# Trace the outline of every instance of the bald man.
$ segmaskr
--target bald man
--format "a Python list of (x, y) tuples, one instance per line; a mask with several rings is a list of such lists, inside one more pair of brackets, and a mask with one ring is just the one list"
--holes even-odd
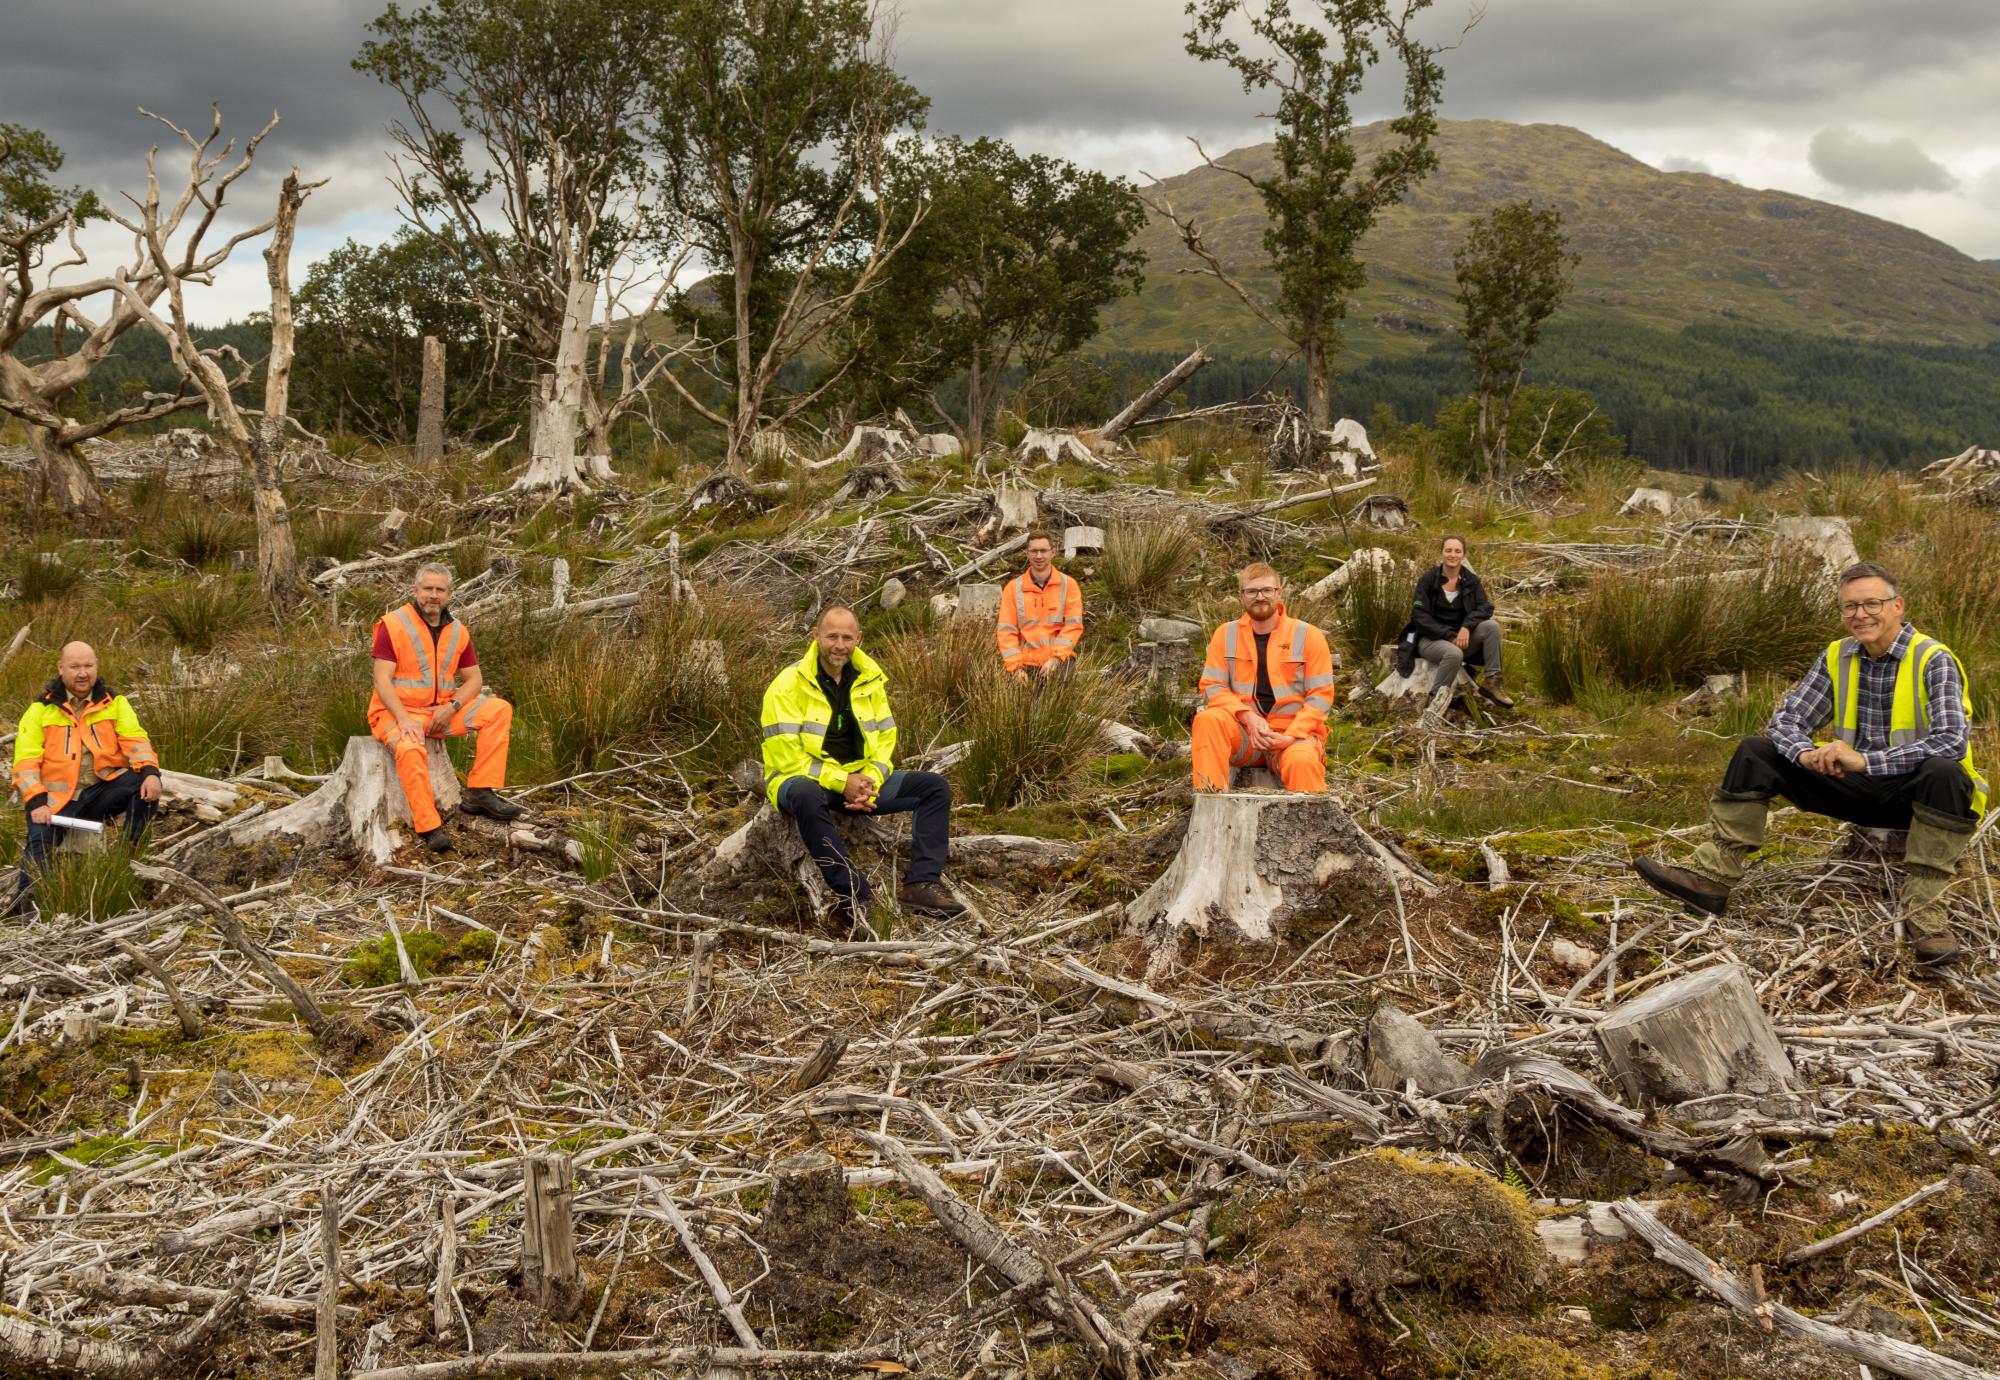
[(157, 754), (125, 696), (113, 694), (100, 677), (97, 654), (89, 644), (71, 641), (60, 650), (56, 676), (20, 718), (14, 745), (12, 780), (27, 813), (27, 830), (18, 884), (9, 914), (32, 914), (32, 873), (44, 867), (58, 839), (59, 820), (106, 822), (123, 815), (128, 836), (136, 844), (156, 810), (162, 784)]

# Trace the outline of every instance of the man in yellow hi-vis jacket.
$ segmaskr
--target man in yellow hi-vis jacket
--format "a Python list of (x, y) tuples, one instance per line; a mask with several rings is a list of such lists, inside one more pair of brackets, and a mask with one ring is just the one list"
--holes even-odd
[(769, 803), (796, 823), (806, 848), (850, 923), (867, 908), (871, 894), (867, 880), (851, 863), (833, 820), (835, 812), (850, 814), (914, 812), (910, 864), (898, 897), (904, 907), (934, 916), (954, 917), (965, 909), (940, 882), (947, 855), (951, 788), (937, 773), (892, 768), (896, 729), (888, 698), (887, 678), (879, 664), (861, 650), (859, 622), (851, 610), (835, 604), (822, 613), (803, 657), (780, 672), (766, 691), (762, 707), (764, 782)]
[(15, 738), (12, 777), (27, 816), (27, 829), (12, 914), (31, 911), (31, 873), (43, 866), (56, 845), (60, 819), (102, 823), (124, 815), (128, 836), (136, 842), (156, 811), (161, 786), (158, 756), (125, 696), (113, 693), (99, 676), (97, 653), (87, 643), (70, 642), (60, 651), (57, 675), (20, 718)]

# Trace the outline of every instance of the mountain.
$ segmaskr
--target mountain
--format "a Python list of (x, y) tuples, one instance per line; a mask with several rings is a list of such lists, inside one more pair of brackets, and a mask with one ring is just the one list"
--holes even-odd
[[(1440, 167), (1402, 203), (1386, 212), (1361, 243), (1370, 278), (1349, 312), (1349, 351), (1364, 358), (1419, 349), (1451, 333), (1459, 318), (1451, 258), (1472, 219), (1502, 202), (1529, 198), (1560, 209), (1580, 262), (1574, 291), (1560, 318), (1574, 324), (1621, 323), (1668, 330), (1714, 321), (1852, 340), (1976, 347), (2000, 340), (2000, 266), (1976, 260), (1913, 229), (1795, 194), (1753, 189), (1708, 174), (1660, 171), (1572, 127), (1444, 120), (1436, 141)], [(1168, 223), (1156, 216), (1138, 238), (1149, 257), (1144, 291), (1108, 312), (1098, 352), (1183, 350), (1197, 342), (1230, 354), (1265, 354), (1281, 342), (1219, 283), (1179, 272), (1197, 264)], [(1272, 287), (1260, 239), (1266, 221), (1259, 194), (1241, 179), (1206, 166), (1170, 179), (1155, 191), (1184, 216), (1192, 215), (1224, 264), (1256, 290)], [(1276, 170), (1273, 145), (1232, 151), (1217, 162), (1257, 176)], [(1388, 127), (1379, 123), (1355, 131), (1363, 166)]]

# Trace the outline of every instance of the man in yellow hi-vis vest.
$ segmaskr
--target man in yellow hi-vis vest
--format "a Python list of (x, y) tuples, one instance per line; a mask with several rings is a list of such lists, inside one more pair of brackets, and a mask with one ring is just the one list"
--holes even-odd
[(1962, 666), (1950, 649), (1904, 622), (1905, 603), (1890, 571), (1866, 561), (1842, 572), (1837, 599), (1847, 636), (1832, 643), (1774, 713), (1765, 734), (1741, 741), (1710, 806), (1711, 838), (1682, 866), (1639, 857), (1633, 866), (1654, 889), (1713, 914), (1721, 914), (1752, 853), (1763, 845), (1768, 801), (1781, 794), (1802, 810), (1873, 827), (1909, 830), (1901, 898), (1904, 924), (1917, 962), (1940, 965), (1957, 959), (1961, 948), (1951, 929), (1943, 896), (1987, 803), (1986, 782), (1975, 769), (1969, 748), (1970, 704)]
[(848, 607), (833, 604), (822, 612), (803, 656), (782, 670), (768, 687), (762, 702), (762, 754), (766, 795), (772, 806), (795, 822), (807, 850), (836, 899), (836, 922), (852, 925), (868, 911), (871, 893), (867, 879), (852, 864), (834, 821), (835, 814), (913, 813), (911, 860), (898, 898), (904, 908), (947, 919), (964, 913), (964, 907), (940, 881), (947, 858), (951, 788), (938, 773), (893, 768), (896, 728), (882, 666), (861, 650), (859, 621)]

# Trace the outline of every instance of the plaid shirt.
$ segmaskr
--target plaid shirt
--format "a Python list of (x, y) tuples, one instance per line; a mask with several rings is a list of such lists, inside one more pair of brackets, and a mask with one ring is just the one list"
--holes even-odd
[[(1969, 730), (1958, 663), (1951, 655), (1934, 655), (1924, 667), (1924, 687), (1930, 714), (1929, 734), (1915, 743), (1892, 747), (1887, 744), (1896, 673), (1916, 630), (1906, 621), (1894, 643), (1879, 659), (1863, 651), (1859, 659), (1856, 748), (1864, 754), (1866, 775), (1877, 776), (1902, 775), (1914, 771), (1931, 756), (1958, 760), (1967, 750)], [(1800, 755), (1815, 746), (1812, 732), (1832, 719), (1833, 683), (1823, 655), (1816, 659), (1809, 674), (1790, 692), (1772, 716), (1765, 733), (1788, 759), (1796, 762)]]

